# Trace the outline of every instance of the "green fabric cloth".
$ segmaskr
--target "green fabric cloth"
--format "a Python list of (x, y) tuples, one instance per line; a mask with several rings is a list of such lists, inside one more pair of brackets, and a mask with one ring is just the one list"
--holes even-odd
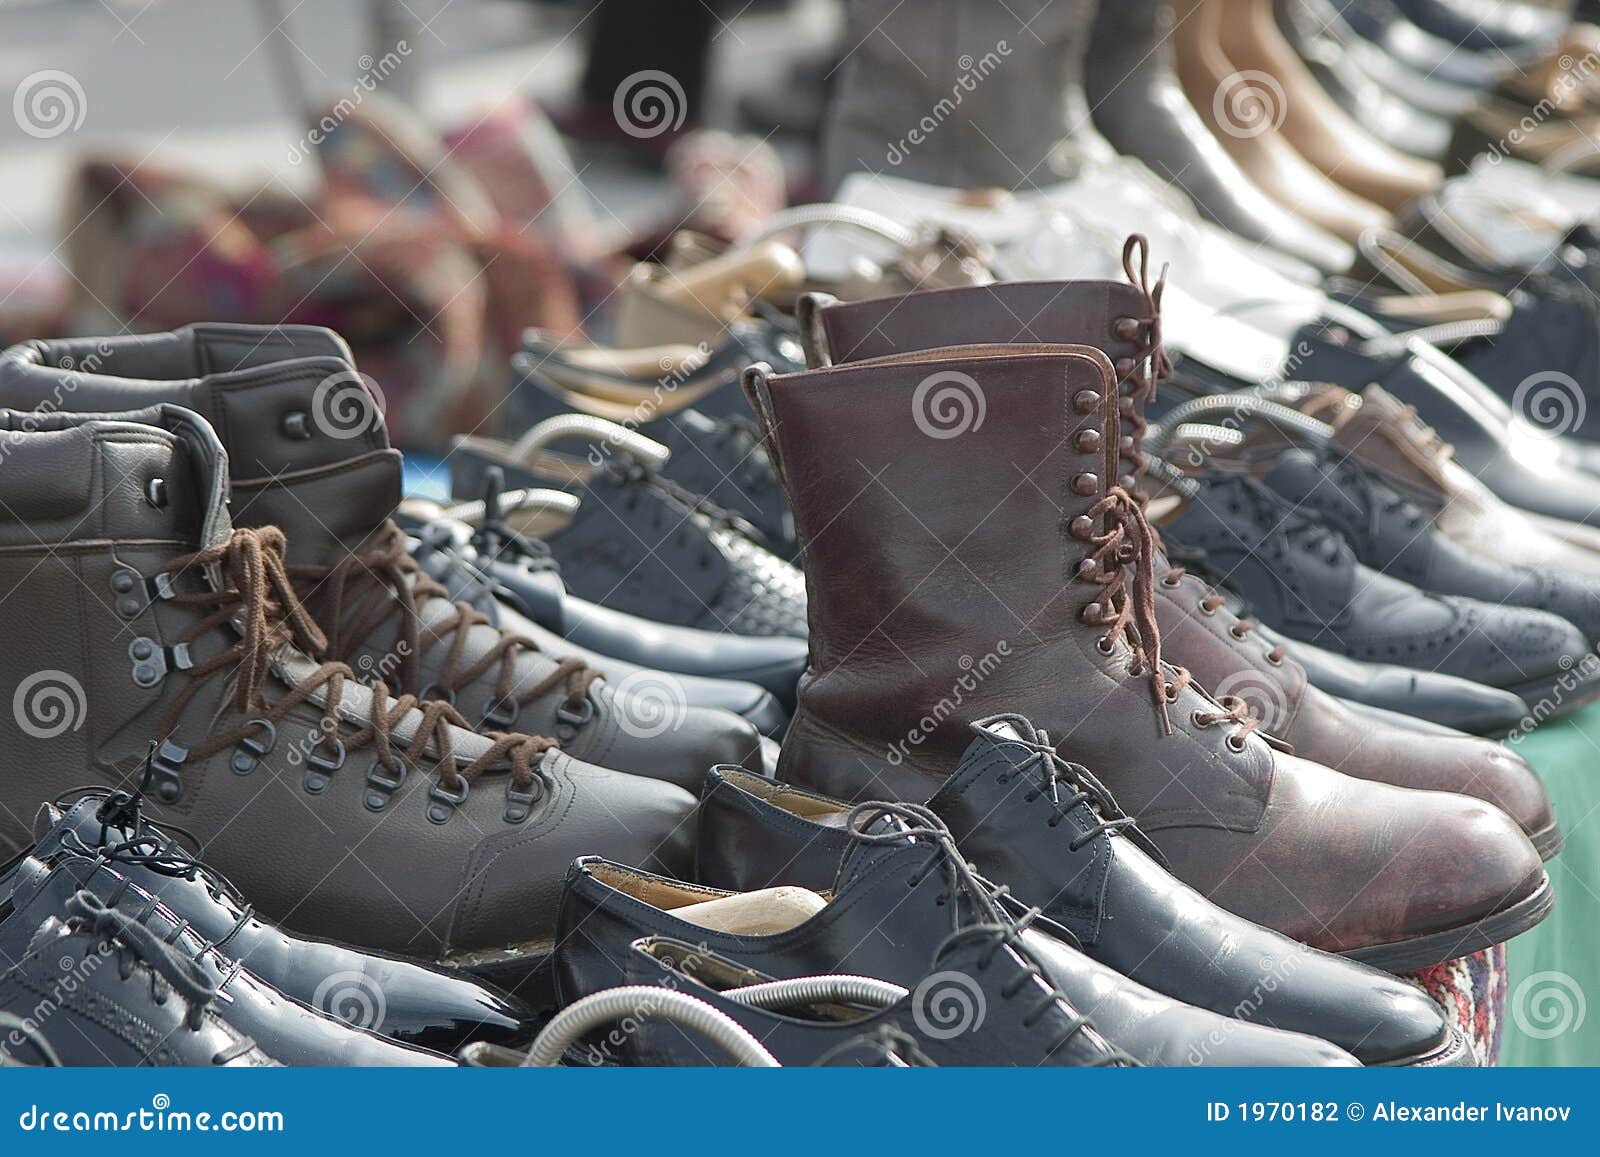
[(1597, 702), (1566, 719), (1541, 726), (1514, 746), (1542, 775), (1567, 841), (1564, 851), (1548, 865), (1556, 895), (1556, 907), (1544, 923), (1508, 944), (1509, 992), (1506, 1005), (1500, 1065), (1600, 1065), (1600, 706)]

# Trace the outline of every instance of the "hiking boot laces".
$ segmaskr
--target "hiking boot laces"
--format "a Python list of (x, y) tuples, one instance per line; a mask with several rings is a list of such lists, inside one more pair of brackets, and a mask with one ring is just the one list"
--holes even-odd
[[(511, 770), (510, 791), (519, 795), (542, 793), (545, 785), (537, 766), (546, 752), (560, 747), (553, 738), (502, 732), (485, 732), (490, 748), (462, 768), (454, 757), (452, 728), (474, 730), (450, 703), (403, 693), (388, 703), (389, 690), (381, 679), (372, 684), (372, 707), (366, 725), (342, 738), (339, 707), (345, 683), (357, 681), (351, 669), (341, 662), (326, 661), (275, 699), (267, 696), (273, 654), (287, 644), (316, 659), (325, 653), (327, 640), (295, 595), (283, 561), (284, 537), (280, 529), (235, 528), (228, 540), (168, 563), (164, 570), (177, 575), (193, 568), (220, 567), (224, 578), (220, 589), (174, 595), (173, 602), (210, 611), (179, 636), (186, 643), (232, 623), (240, 635), (233, 646), (190, 670), (191, 679), (178, 693), (159, 727), (159, 739), (173, 734), (191, 700), (210, 679), (233, 675), (233, 707), (252, 719), (226, 732), (213, 732), (189, 748), (189, 757), (201, 760), (233, 745), (256, 729), (258, 719), (275, 724), (322, 689), (324, 696), (317, 748), (332, 749), (335, 764), (342, 764), (345, 751), (373, 747), (383, 768), (391, 773), (425, 765), (430, 744), (436, 753), (437, 790), (459, 804), (472, 783), (486, 773)], [(394, 746), (393, 728), (414, 711), (420, 715), (413, 740), (401, 751)]]

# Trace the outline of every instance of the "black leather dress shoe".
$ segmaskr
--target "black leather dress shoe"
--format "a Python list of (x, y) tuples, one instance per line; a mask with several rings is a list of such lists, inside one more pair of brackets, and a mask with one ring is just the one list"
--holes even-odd
[(1510, 505), (1551, 518), (1600, 527), (1600, 477), (1588, 471), (1585, 444), (1551, 434), (1548, 429), (1531, 432), (1513, 427), (1513, 415), (1503, 399), (1480, 380), (1437, 350), (1376, 354), (1369, 342), (1338, 323), (1324, 322), (1303, 329), (1294, 338), (1297, 355), (1292, 377), (1299, 380), (1331, 383), (1358, 391), (1374, 384), (1416, 410), (1418, 417), (1454, 448), (1455, 459)]
[[(320, 1011), (292, 999), (253, 974), (148, 893), (95, 858), (65, 852), (47, 861), (29, 856), (17, 863), (4, 883), (11, 913), (0, 925), (0, 965), (11, 965), (26, 958), (35, 928), (51, 916), (65, 911), (72, 897), (84, 892), (160, 941), (183, 962), (186, 970), (217, 994), (216, 1014), (241, 1035), (256, 1041), (267, 1054), (286, 1065), (383, 1067), (448, 1066), (454, 1063), (448, 1057), (377, 1036), (358, 1023), (382, 1008), (376, 989), (363, 987), (365, 977), (356, 973), (327, 974), (317, 995), (328, 1011)], [(338, 1018), (349, 1015), (355, 1024)]]
[[(1169, 875), (1131, 820), (1119, 816), (1099, 785), (1082, 768), (1062, 762), (1024, 718), (1002, 715), (973, 725), (976, 738), (955, 772), (928, 805), (947, 821), (960, 849), (987, 878), (1002, 882), (1021, 903), (1040, 906), (1044, 920), (1094, 961), (1148, 988), (1222, 1015), (1227, 1035), (1266, 1025), (1331, 1041), (1370, 1065), (1471, 1065), (1466, 1046), (1434, 1004), (1410, 986), (1374, 970), (1306, 947), (1218, 908)], [(829, 862), (850, 849), (846, 804), (729, 769), (719, 769), (709, 778), (702, 805), (699, 865), (702, 880), (748, 890), (787, 882), (821, 887)], [(1098, 1008), (1089, 1013), (1121, 1045), (1114, 1022)], [(1202, 1061), (1180, 1059), (1177, 1063), (1234, 1064), (1201, 1048)]]
[[(750, 635), (806, 635), (804, 578), (798, 567), (766, 550), (751, 525), (623, 454), (582, 482), (571, 482), (564, 488), (580, 500), (577, 511), (539, 535), (560, 565), (566, 587), (580, 597), (610, 608), (664, 623)], [(482, 497), (488, 469), (500, 466), (459, 448), (453, 457), (452, 486), (456, 497), (472, 501)], [(508, 486), (532, 489), (551, 486), (552, 478), (510, 471), (502, 473)]]
[[(926, 1064), (951, 1067), (1111, 1067), (1135, 1063), (1108, 1043), (1057, 992), (999, 926), (977, 926), (968, 937), (953, 937), (937, 961), (939, 968), (914, 990), (868, 977), (793, 977), (793, 986), (694, 943), (661, 936), (642, 937), (628, 946), (624, 960), (632, 984), (656, 983), (693, 996), (746, 1030), (783, 1066), (835, 1066), (873, 1060), (875, 1053), (861, 1053), (864, 1035), (907, 1039)], [(645, 1019), (619, 1049), (624, 1063), (657, 1066), (698, 1066), (720, 1062), (699, 1037), (675, 1024)]]
[(1553, 612), (1580, 628), (1591, 645), (1600, 638), (1600, 578), (1522, 566), (1473, 553), (1439, 533), (1426, 515), (1355, 460), (1330, 453), (1320, 455), (1295, 449), (1280, 455), (1263, 474), (1266, 484), (1289, 502), (1310, 513), (1341, 534), (1362, 564), (1431, 593), (1451, 595)]
[[(95, 790), (63, 809), (41, 809), (36, 846), (0, 879), (0, 888), (11, 889), (27, 867), (73, 863), (66, 875), (105, 897), (120, 892), (119, 907), (136, 912), (160, 904), (148, 919), (159, 929), (162, 920), (183, 922), (187, 932), (177, 943), (204, 960), (243, 967), (254, 980), (238, 1003), (243, 1007), (261, 993), (278, 1006), (292, 1009), (296, 1020), (312, 1016), (293, 1002), (319, 1013), (357, 1023), (381, 1037), (420, 1048), (452, 1053), (471, 1040), (517, 1046), (531, 1038), (536, 1016), (518, 1000), (486, 984), (401, 959), (296, 936), (261, 919), (224, 878), (179, 845), (177, 840), (141, 815), (126, 795)], [(321, 1024), (316, 1030), (354, 1058), (326, 1063), (412, 1064), (417, 1054), (354, 1031), (325, 1032)], [(273, 1054), (287, 1063), (306, 1063), (286, 1049)], [(218, 947), (197, 953), (195, 940)], [(249, 1031), (265, 1043), (268, 1032)]]
[[(21, 945), (0, 968), (0, 1015), (25, 1022), (31, 1031), (0, 1035), (0, 1056), (20, 1065), (208, 1067), (267, 1067), (277, 1063), (223, 1018), (220, 991), (192, 959), (175, 950), (141, 923), (104, 904), (90, 893), (67, 896), (58, 914), (35, 919), (26, 931), (6, 927), (28, 919), (14, 910), (0, 926), (0, 934)], [(49, 1015), (40, 1017), (41, 998), (49, 1003)]]
[(1305, 668), (1311, 684), (1350, 703), (1481, 736), (1505, 736), (1528, 715), (1527, 705), (1515, 694), (1456, 676), (1386, 664), (1364, 662), (1285, 637), (1257, 622), (1256, 631), (1269, 645), (1280, 645)]
[(1511, 691), (1531, 705), (1543, 702), (1550, 714), (1566, 714), (1600, 695), (1600, 673), (1582, 662), (1590, 647), (1579, 628), (1548, 612), (1425, 593), (1410, 584), (1363, 566), (1340, 535), (1297, 510), (1261, 483), (1243, 476), (1215, 476), (1195, 483), (1192, 495), (1160, 524), (1170, 557), (1211, 574), (1239, 595), (1254, 616), (1288, 636), (1358, 659), (1442, 671)]

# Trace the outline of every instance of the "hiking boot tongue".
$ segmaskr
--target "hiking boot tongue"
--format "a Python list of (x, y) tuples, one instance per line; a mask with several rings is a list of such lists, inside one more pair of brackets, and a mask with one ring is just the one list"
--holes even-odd
[(386, 525), (402, 498), (402, 468), (400, 452), (386, 449), (370, 451), (339, 465), (234, 482), (234, 507), (242, 526), (278, 526), (286, 534), (288, 565), (336, 566)]

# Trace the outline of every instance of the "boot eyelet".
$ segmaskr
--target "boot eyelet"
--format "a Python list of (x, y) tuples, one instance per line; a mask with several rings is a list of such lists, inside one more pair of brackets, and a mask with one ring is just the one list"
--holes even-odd
[(1191, 715), (1191, 723), (1198, 729), (1205, 729), (1211, 727), (1213, 722), (1203, 710), (1197, 708)]
[(506, 808), (504, 814), (504, 821), (509, 824), (518, 824), (524, 822), (531, 814), (532, 809), (542, 794), (537, 789), (526, 792), (518, 792), (508, 787), (506, 795)]
[(454, 707), (456, 700), (456, 691), (443, 689), (430, 682), (420, 693), (419, 699), (425, 702), (430, 701), (441, 701)]
[(520, 705), (510, 695), (492, 702), (486, 707), (481, 720), (481, 727), (505, 731), (512, 730), (520, 713)]
[[(380, 812), (385, 808), (393, 794), (401, 788), (410, 774), (410, 767), (403, 758), (396, 757), (394, 767), (386, 767), (381, 758), (376, 760), (366, 776), (367, 791), (364, 800), (365, 807), (374, 812)], [(391, 771), (391, 775), (384, 775), (381, 771)]]
[(145, 498), (149, 505), (158, 509), (166, 508), (168, 500), (167, 485), (163, 478), (152, 478), (146, 484), (144, 490)]
[(276, 727), (267, 719), (255, 718), (246, 725), (251, 731), (238, 740), (235, 751), (230, 761), (230, 768), (237, 775), (248, 775), (255, 771), (259, 763), (275, 746)]
[(1180, 580), (1170, 574), (1162, 575), (1161, 582), (1163, 586), (1174, 589), (1180, 587)]
[(286, 413), (281, 420), (280, 428), (285, 437), (295, 441), (309, 440), (312, 436), (306, 412), (297, 410)]
[(1247, 742), (1243, 736), (1237, 735), (1229, 735), (1226, 741), (1228, 748), (1235, 753), (1242, 753), (1246, 750)]
[(1266, 655), (1267, 661), (1274, 666), (1283, 666), (1283, 657), (1270, 651)]
[(1215, 605), (1212, 605), (1203, 600), (1197, 605), (1200, 613), (1209, 617), (1215, 615), (1217, 609)]
[(1179, 697), (1179, 689), (1176, 683), (1168, 681), (1163, 684), (1163, 698), (1166, 703), (1176, 703)]
[(435, 785), (429, 792), (430, 804), (427, 811), (427, 819), (436, 824), (444, 824), (452, 817), (457, 807), (464, 803), (468, 797), (471, 785), (469, 780), (461, 779), (459, 793), (452, 793), (440, 783)]
[(1112, 327), (1112, 334), (1118, 341), (1131, 342), (1139, 338), (1140, 328), (1140, 322), (1135, 318), (1128, 316), (1124, 316), (1116, 319)]
[(1229, 632), (1232, 637), (1238, 640), (1243, 640), (1246, 636), (1246, 632), (1242, 631), (1238, 623), (1229, 627)]
[(1107, 636), (1102, 636), (1096, 640), (1096, 648), (1101, 654), (1109, 657), (1115, 653), (1115, 645)]

